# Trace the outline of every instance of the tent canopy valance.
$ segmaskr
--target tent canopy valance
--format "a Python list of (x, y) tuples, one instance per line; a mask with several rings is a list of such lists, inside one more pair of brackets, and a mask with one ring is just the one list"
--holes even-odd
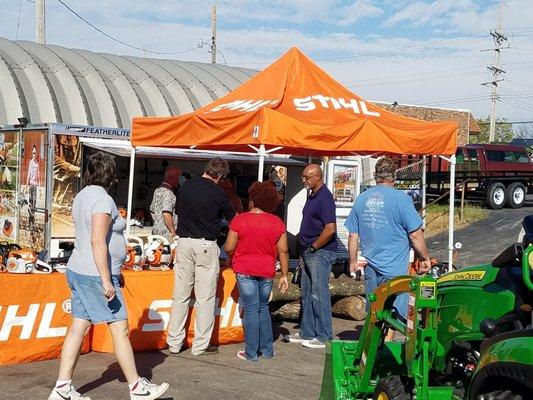
[(369, 103), (343, 86), (297, 49), (292, 48), (271, 65), (227, 95), (194, 112), (180, 116), (159, 118), (155, 117), (133, 118), (131, 137), (133, 146), (172, 147), (254, 152), (262, 145), (277, 153), (301, 155), (331, 155), (388, 153), (400, 154), (451, 155), (456, 151), (457, 122), (429, 122), (398, 115)]

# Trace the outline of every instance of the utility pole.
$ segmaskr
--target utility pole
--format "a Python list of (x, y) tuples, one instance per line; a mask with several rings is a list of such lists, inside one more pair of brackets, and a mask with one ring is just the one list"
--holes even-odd
[(500, 76), (507, 71), (501, 70), (501, 50), (509, 47), (508, 45), (504, 47), (503, 44), (508, 40), (502, 31), (502, 22), (504, 1), (500, 0), (498, 14), (497, 28), (495, 30), (491, 30), (490, 34), (494, 41), (494, 49), (490, 49), (495, 52), (495, 61), (493, 65), (487, 67), (492, 74), (492, 80), (488, 82), (484, 82), (483, 85), (492, 87), (491, 101), (490, 125), (489, 130), (489, 143), (494, 142), (495, 140), (496, 118), (496, 103), (498, 99), (498, 82), (505, 80)]
[(45, 9), (45, 0), (35, 0), (36, 8), (36, 39), (37, 43), (42, 44), (46, 44), (46, 37), (45, 33), (46, 28)]
[(216, 17), (216, 5), (214, 5), (213, 4), (211, 13), (212, 27), (212, 32), (211, 53), (211, 63), (215, 64), (216, 62), (216, 56), (217, 52), (216, 45), (216, 22), (217, 18)]

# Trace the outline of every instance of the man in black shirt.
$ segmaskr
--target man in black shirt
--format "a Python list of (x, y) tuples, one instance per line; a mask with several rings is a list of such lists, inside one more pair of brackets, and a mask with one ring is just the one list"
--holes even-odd
[(193, 355), (211, 354), (218, 353), (218, 348), (209, 345), (214, 326), (215, 296), (219, 272), (219, 256), (220, 250), (215, 241), (221, 224), (221, 220), (224, 216), (228, 221), (232, 219), (235, 213), (224, 190), (217, 185), (218, 181), (229, 173), (228, 163), (220, 158), (215, 158), (207, 164), (201, 177), (183, 183), (177, 193), (176, 206), (176, 213), (178, 217), (177, 233), (179, 237), (176, 250), (175, 280), (167, 343), (172, 354), (179, 353), (186, 337), (185, 326), (188, 314), (191, 292), (194, 286), (196, 302), (195, 336), (191, 351)]

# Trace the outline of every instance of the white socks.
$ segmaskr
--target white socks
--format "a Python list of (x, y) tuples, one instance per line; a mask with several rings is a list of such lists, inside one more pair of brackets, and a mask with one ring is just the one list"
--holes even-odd
[(131, 384), (127, 385), (129, 386), (130, 391), (133, 391), (136, 387), (140, 379), (140, 377), (138, 377), (136, 381)]
[(66, 386), (68, 385), (69, 387), (72, 382), (72, 379), (68, 379), (70, 380), (57, 380), (56, 383), (55, 387), (57, 388), (61, 388)]

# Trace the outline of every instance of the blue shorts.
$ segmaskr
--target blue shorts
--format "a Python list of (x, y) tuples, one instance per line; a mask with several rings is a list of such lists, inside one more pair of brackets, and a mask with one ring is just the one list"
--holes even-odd
[(127, 319), (127, 312), (120, 285), (120, 275), (115, 275), (111, 276), (113, 285), (116, 291), (116, 295), (109, 303), (105, 295), (101, 277), (79, 274), (67, 269), (67, 283), (71, 290), (71, 313), (73, 317), (89, 321), (94, 324), (104, 323), (108, 323)]

